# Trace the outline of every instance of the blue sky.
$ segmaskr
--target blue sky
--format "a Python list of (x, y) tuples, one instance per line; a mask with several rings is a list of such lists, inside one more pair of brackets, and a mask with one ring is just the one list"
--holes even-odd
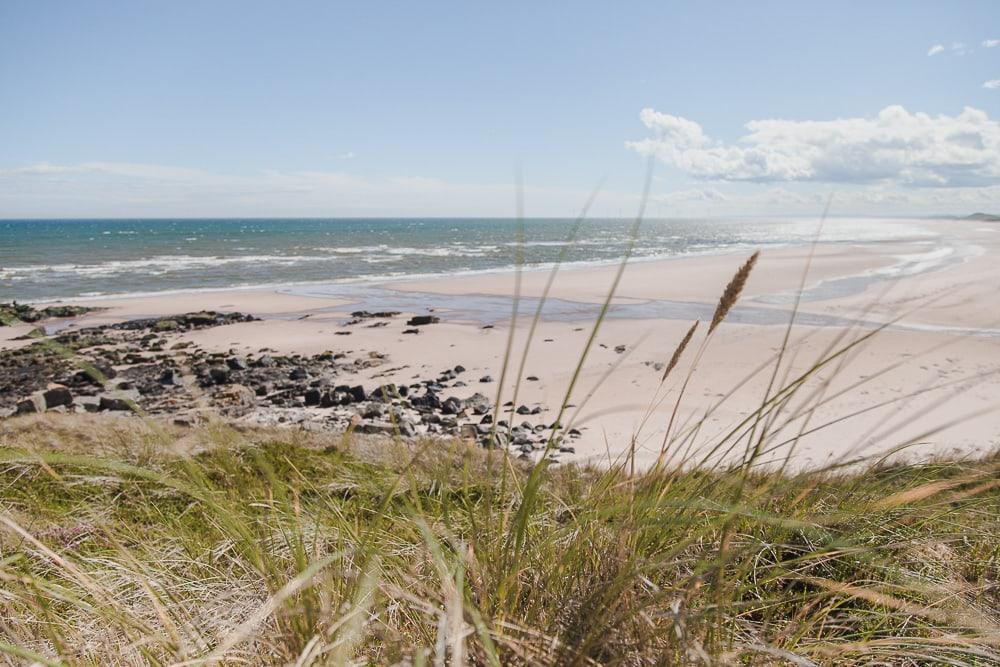
[(634, 208), (649, 155), (656, 161), (652, 203), (655, 215), (800, 214), (814, 212), (829, 192), (834, 194), (834, 210), (849, 214), (907, 214), (1000, 208), (1000, 2), (667, 2), (603, 3), (65, 2), (2, 0), (0, 12), (0, 217), (259, 215), (512, 215), (515, 165), (523, 165), (528, 215), (572, 215), (595, 184), (605, 178), (596, 213), (627, 216)]

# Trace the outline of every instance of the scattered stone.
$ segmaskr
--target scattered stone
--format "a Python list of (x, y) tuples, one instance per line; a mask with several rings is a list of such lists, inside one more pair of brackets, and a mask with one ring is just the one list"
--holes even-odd
[(230, 370), (237, 371), (244, 371), (248, 369), (248, 367), (245, 360), (239, 357), (231, 357), (226, 360), (226, 364)]
[(407, 326), (421, 326), (439, 323), (440, 319), (439, 317), (430, 315), (418, 315), (411, 318), (406, 322)]
[(56, 387), (43, 392), (43, 397), (46, 409), (52, 409), (61, 406), (71, 406), (73, 403), (73, 396), (69, 389), (65, 387)]
[(230, 382), (230, 372), (227, 367), (219, 366), (208, 368), (207, 379), (209, 384), (221, 385)]
[(53, 319), (74, 317), (99, 309), (79, 306), (50, 306), (39, 309), (14, 301), (0, 304), (0, 326), (12, 325), (20, 323), (34, 323), (46, 319)]
[(352, 318), (360, 319), (383, 318), (391, 318), (402, 314), (398, 311), (379, 311), (375, 312), (363, 311), (356, 311), (351, 313)]
[(613, 349), (616, 353), (620, 354), (624, 353), (627, 349), (625, 345), (618, 345)]
[(43, 413), (46, 409), (46, 405), (44, 397), (40, 394), (34, 394), (16, 403), (16, 414), (22, 414)]
[(181, 386), (182, 384), (181, 374), (179, 370), (175, 368), (169, 367), (163, 370), (158, 380), (161, 384), (171, 386)]
[(403, 330), (402, 334), (418, 334), (420, 333), (419, 329), (411, 328), (412, 329), (407, 329)]
[(131, 401), (121, 398), (105, 396), (101, 396), (99, 399), (98, 408), (99, 411), (133, 411), (133, 405)]

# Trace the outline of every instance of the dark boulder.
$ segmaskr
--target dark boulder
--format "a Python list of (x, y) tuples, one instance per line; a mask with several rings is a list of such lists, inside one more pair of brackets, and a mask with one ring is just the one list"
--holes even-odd
[(230, 372), (227, 367), (219, 366), (213, 366), (207, 370), (207, 380), (209, 384), (226, 384), (230, 382)]
[(103, 411), (133, 411), (133, 403), (127, 399), (104, 396), (99, 397), (98, 410)]
[(177, 386), (181, 385), (181, 374), (179, 370), (175, 368), (169, 367), (163, 370), (158, 379), (161, 385)]
[(239, 357), (231, 357), (226, 359), (226, 364), (231, 370), (236, 371), (244, 371), (248, 368), (247, 364), (245, 360)]
[(407, 326), (423, 326), (440, 322), (440, 317), (429, 315), (419, 315), (411, 318), (406, 322)]
[(45, 402), (46, 409), (50, 409), (61, 406), (69, 406), (73, 404), (73, 396), (69, 389), (65, 387), (55, 387), (43, 392), (43, 398)]
[(321, 401), (322, 393), (319, 389), (308, 389), (304, 395), (304, 402), (306, 406), (315, 406), (320, 405)]
[(41, 394), (35, 394), (24, 399), (18, 402), (16, 406), (16, 414), (22, 414), (43, 413), (46, 408), (45, 400)]

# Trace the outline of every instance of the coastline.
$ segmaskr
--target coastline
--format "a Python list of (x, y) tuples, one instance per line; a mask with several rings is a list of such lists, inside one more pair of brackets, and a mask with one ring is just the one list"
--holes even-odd
[[(916, 457), (982, 451), (992, 446), (1000, 425), (994, 404), (1000, 393), (1000, 342), (987, 336), (971, 336), (936, 328), (994, 329), (997, 325), (995, 286), (1000, 284), (1000, 270), (989, 259), (999, 244), (980, 222), (947, 221), (936, 242), (820, 244), (812, 256), (805, 246), (766, 249), (737, 306), (774, 318), (755, 322), (727, 321), (714, 334), (686, 390), (677, 422), (689, 426), (744, 378), (751, 376), (706, 419), (699, 436), (706, 443), (760, 405), (767, 373), (753, 373), (780, 348), (793, 304), (767, 298), (796, 289), (810, 260), (806, 289), (852, 278), (851, 289), (801, 301), (799, 312), (834, 324), (799, 324), (793, 329), (783, 374), (793, 375), (814, 361), (830, 346), (867, 335), (871, 329), (836, 322), (888, 322), (897, 317), (918, 330), (884, 329), (821, 376), (813, 389), (832, 397), (807, 415), (811, 424), (834, 423), (797, 441), (792, 465), (814, 467), (893, 445), (913, 443), (901, 456)], [(384, 355), (390, 368), (364, 369), (344, 377), (347, 383), (407, 382), (462, 364), (472, 380), (442, 393), (464, 399), (478, 390), (495, 400), (498, 384), (478, 384), (476, 377), (499, 377), (509, 333), (514, 274), (495, 272), (473, 276), (455, 276), (322, 288), (313, 285), (271, 290), (229, 290), (66, 302), (100, 306), (105, 309), (77, 319), (78, 327), (201, 310), (246, 312), (263, 319), (184, 333), (177, 338), (208, 352), (251, 354), (265, 347), (287, 354), (318, 354), (328, 350)], [(729, 252), (628, 264), (613, 304), (624, 310), (603, 322), (569, 403), (583, 407), (570, 409), (562, 420), (582, 431), (568, 460), (603, 464), (621, 459), (635, 437), (637, 468), (651, 465), (659, 455), (668, 406), (672, 406), (694, 355), (687, 355), (662, 389), (657, 366), (666, 361), (691, 323), (690, 313), (710, 312), (742, 256)], [(550, 291), (553, 307), (538, 326), (523, 373), (539, 379), (517, 383), (518, 403), (543, 411), (525, 420), (535, 424), (554, 421), (594, 320), (617, 266), (563, 267)], [(521, 294), (526, 301), (513, 340), (513, 373), (517, 368), (537, 298), (541, 295), (550, 272), (540, 270), (521, 273)], [(379, 329), (345, 325), (352, 309), (376, 310), (396, 304), (403, 314)], [(947, 242), (959, 255), (908, 274), (892, 274), (900, 259), (934, 252)], [(403, 335), (405, 317), (430, 311), (443, 321), (420, 329), (420, 335)], [(9, 327), (0, 329), (0, 348), (20, 346), (9, 339), (24, 333)], [(805, 412), (783, 428), (791, 440), (806, 418)], [(514, 396), (515, 382), (509, 380), (501, 393), (501, 403)], [(650, 308), (655, 302), (689, 306), (675, 310)], [(657, 312), (654, 316), (628, 317), (641, 310)], [(802, 406), (789, 405), (789, 416)]]

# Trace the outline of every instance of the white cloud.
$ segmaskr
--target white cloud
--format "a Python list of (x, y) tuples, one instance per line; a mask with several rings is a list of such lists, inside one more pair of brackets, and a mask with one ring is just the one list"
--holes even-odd
[[(973, 49), (962, 42), (953, 42), (947, 46), (943, 44), (935, 44), (928, 50), (927, 55), (932, 56), (941, 54), (947, 51), (955, 55), (962, 56), (972, 53)], [(988, 42), (994, 42), (991, 46), (996, 46), (996, 40), (987, 40), (981, 43), (989, 49)]]
[(988, 39), (981, 42), (982, 47), (987, 48), (994, 48), (1000, 45), (1000, 39)]
[(986, 89), (1000, 89), (1000, 79), (987, 80), (989, 81), (984, 82), (982, 87)]
[(655, 155), (659, 160), (699, 179), (725, 181), (866, 184), (890, 183), (912, 186), (978, 186), (1000, 183), (1000, 124), (990, 119), (985, 112), (968, 107), (956, 116), (911, 113), (900, 106), (889, 106), (873, 118), (849, 118), (826, 121), (756, 120), (745, 124), (749, 133), (733, 144), (712, 140), (697, 122), (645, 108), (639, 118), (655, 135), (643, 140), (626, 142), (626, 146), (644, 155)]

